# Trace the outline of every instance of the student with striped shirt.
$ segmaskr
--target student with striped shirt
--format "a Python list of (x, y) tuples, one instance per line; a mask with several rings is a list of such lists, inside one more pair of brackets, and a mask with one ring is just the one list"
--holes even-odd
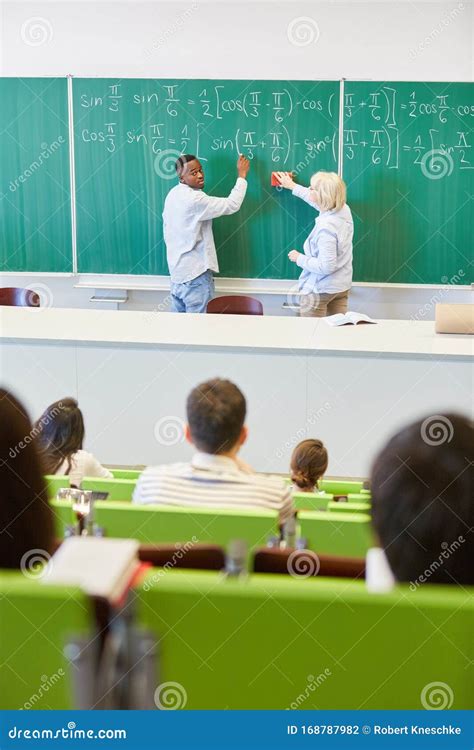
[(193, 508), (202, 507), (221, 509), (260, 509), (273, 510), (278, 513), (281, 525), (294, 513), (290, 487), (280, 479), (256, 474), (238, 458), (238, 452), (246, 439), (248, 431), (245, 425), (246, 407), (245, 398), (237, 386), (227, 380), (213, 379), (199, 385), (188, 395), (186, 438), (197, 450), (190, 463), (181, 463), (146, 468), (140, 476), (133, 497), (135, 504), (162, 504)]

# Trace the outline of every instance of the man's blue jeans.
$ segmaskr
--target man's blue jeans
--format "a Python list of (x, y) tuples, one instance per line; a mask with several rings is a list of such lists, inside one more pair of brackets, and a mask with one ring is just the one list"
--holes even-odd
[(214, 282), (212, 270), (207, 270), (206, 272), (188, 282), (177, 284), (171, 282), (171, 308), (173, 312), (205, 313), (208, 303), (212, 298), (214, 294)]

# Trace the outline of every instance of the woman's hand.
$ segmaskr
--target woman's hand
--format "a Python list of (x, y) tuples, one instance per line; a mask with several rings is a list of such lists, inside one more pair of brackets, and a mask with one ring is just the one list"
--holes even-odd
[(294, 249), (288, 253), (288, 257), (291, 262), (297, 262), (299, 256), (303, 254)]
[(278, 180), (281, 187), (288, 189), (293, 190), (296, 185), (294, 181), (291, 176), (284, 172), (275, 172), (274, 174)]

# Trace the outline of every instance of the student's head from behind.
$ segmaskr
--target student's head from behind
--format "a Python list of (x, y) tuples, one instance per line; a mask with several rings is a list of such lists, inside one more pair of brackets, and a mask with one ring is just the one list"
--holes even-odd
[(474, 523), (474, 428), (473, 423), (463, 416), (449, 414), (429, 416), (406, 427), (389, 440), (374, 462), (371, 479), (374, 528), (396, 579), (418, 586), (421, 582), (474, 584), (474, 571), (469, 554)]
[(35, 436), (42, 460), (45, 474), (54, 474), (65, 459), (68, 462), (65, 473), (69, 473), (71, 466), (71, 458), (78, 451), (82, 449), (85, 432), (83, 416), (76, 400), (72, 398), (63, 398), (48, 407), (35, 424)]
[(194, 189), (202, 189), (204, 185), (204, 172), (201, 164), (197, 157), (191, 154), (184, 154), (177, 158), (175, 166), (178, 177), (181, 183), (183, 183)]
[(336, 173), (332, 172), (319, 171), (312, 176), (310, 183), (310, 196), (312, 200), (321, 211), (340, 210), (346, 202), (346, 186), (343, 180)]
[(52, 551), (54, 536), (53, 513), (48, 503), (46, 488), (39, 457), (36, 450), (32, 425), (22, 404), (10, 393), (0, 388), (0, 568), (24, 568), (29, 570), (34, 558), (46, 561)]
[(323, 476), (327, 469), (328, 463), (328, 454), (326, 449), (321, 440), (315, 439), (306, 439), (299, 443), (295, 448), (292, 455), (290, 464), (291, 472), (291, 480), (297, 487), (303, 491), (313, 491), (319, 479)]
[(188, 422), (186, 434), (188, 440), (200, 451), (211, 454), (217, 454), (236, 455), (247, 436), (247, 429), (244, 424), (246, 415), (246, 403), (245, 398), (237, 386), (228, 380), (217, 378), (202, 383), (192, 390), (187, 399), (187, 418)]

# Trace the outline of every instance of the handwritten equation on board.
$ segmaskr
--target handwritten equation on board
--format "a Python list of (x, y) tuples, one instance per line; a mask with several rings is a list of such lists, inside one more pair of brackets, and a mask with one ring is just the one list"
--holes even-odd
[[(344, 96), (344, 158), (351, 161), (366, 153), (369, 166), (382, 165), (390, 169), (398, 169), (409, 160), (427, 176), (435, 177), (450, 173), (455, 169), (462, 170), (474, 169), (473, 139), (474, 105), (470, 101), (463, 102), (455, 101), (449, 93), (433, 95), (428, 102), (413, 89), (405, 99), (394, 87), (384, 86), (365, 97), (351, 92), (349, 87)], [(363, 115), (366, 110), (370, 113), (369, 117)], [(357, 121), (363, 116), (363, 125)]]
[[(210, 152), (227, 152), (242, 153), (250, 159), (264, 155), (275, 164), (293, 166), (295, 154), (315, 155), (328, 152), (336, 162), (338, 148), (336, 127), (338, 103), (333, 92), (327, 96), (299, 97), (283, 86), (269, 92), (258, 89), (247, 90), (237, 97), (227, 96), (225, 84), (203, 86), (192, 99), (182, 92), (180, 84), (156, 84), (155, 91), (144, 93), (137, 90), (124, 92), (122, 83), (108, 85), (105, 95), (99, 96), (82, 92), (79, 99), (79, 109), (103, 113), (99, 127), (89, 125), (80, 128), (78, 134), (83, 143), (94, 144), (112, 154), (124, 145), (130, 148), (139, 145), (147, 147), (153, 155), (171, 151), (178, 153), (192, 152), (205, 162)], [(130, 126), (130, 113), (135, 109), (139, 114), (140, 126)], [(294, 138), (296, 117), (300, 141)], [(315, 116), (320, 113), (316, 126)]]

